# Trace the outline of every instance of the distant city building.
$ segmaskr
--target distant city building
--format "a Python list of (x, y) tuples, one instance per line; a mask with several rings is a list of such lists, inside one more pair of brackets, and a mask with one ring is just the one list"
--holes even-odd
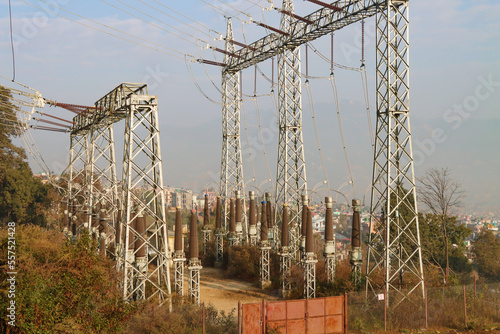
[[(168, 207), (181, 207), (182, 209), (186, 209), (190, 210), (193, 209), (193, 191), (185, 188), (166, 187), (164, 189), (166, 197), (166, 203)], [(194, 200), (196, 200), (196, 194), (195, 196)]]

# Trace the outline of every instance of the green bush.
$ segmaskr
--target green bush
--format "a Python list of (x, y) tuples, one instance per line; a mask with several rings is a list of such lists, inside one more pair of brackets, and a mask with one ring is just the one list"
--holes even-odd
[[(27, 225), (16, 227), (16, 327), (12, 328), (7, 322), (6, 311), (9, 300), (4, 296), (0, 301), (1, 332), (6, 332), (7, 328), (16, 330), (23, 333), (97, 333), (101, 332), (112, 333), (120, 331), (122, 323), (134, 309), (133, 305), (124, 303), (118, 290), (116, 272), (112, 262), (97, 255), (96, 244), (87, 234), (83, 234), (76, 244), (72, 244), (60, 233), (47, 231), (39, 227)], [(0, 229), (0, 244), (2, 259), (6, 259), (8, 243), (7, 229)], [(0, 289), (4, 295), (8, 287), (6, 279), (8, 270), (6, 263), (2, 260)]]

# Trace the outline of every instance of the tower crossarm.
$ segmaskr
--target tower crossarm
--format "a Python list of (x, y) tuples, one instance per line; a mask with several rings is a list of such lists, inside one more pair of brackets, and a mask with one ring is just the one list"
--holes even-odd
[(128, 108), (132, 105), (143, 104), (147, 104), (150, 102), (146, 99), (142, 99), (141, 96), (147, 96), (147, 85), (143, 83), (122, 83), (101, 98), (95, 103), (95, 108), (90, 109), (77, 115), (73, 119), (73, 126), (70, 133), (75, 134), (88, 132), (92, 126), (101, 126), (106, 127), (110, 124), (117, 122), (126, 117)]
[[(276, 33), (269, 34), (244, 48), (235, 51), (235, 56), (228, 59), (227, 65), (224, 70), (226, 72), (236, 72), (246, 68), (282, 53), (287, 49), (291, 49), (307, 42), (311, 41), (356, 22), (375, 15), (377, 11), (386, 6), (386, 0), (340, 0), (331, 4), (334, 8), (339, 8), (342, 10), (335, 10), (324, 7), (306, 16), (301, 20), (298, 19), (292, 22), (291, 33), (287, 35)], [(309, 24), (304, 21), (314, 22)]]

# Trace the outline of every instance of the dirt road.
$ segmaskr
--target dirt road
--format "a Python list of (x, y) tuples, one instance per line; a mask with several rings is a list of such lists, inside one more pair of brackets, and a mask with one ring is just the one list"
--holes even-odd
[(205, 266), (201, 271), (200, 280), (201, 291), (200, 292), (200, 300), (207, 304), (211, 303), (220, 311), (224, 311), (228, 313), (235, 308), (237, 311), (238, 302), (247, 303), (260, 302), (264, 298), (268, 300), (275, 300), (278, 298), (265, 293), (264, 291), (248, 282), (225, 278), (222, 270)]

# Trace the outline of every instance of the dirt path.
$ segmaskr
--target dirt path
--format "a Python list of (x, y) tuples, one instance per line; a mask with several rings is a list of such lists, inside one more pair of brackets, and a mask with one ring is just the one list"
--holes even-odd
[(201, 302), (210, 303), (214, 305), (219, 311), (225, 311), (226, 314), (235, 309), (237, 310), (238, 302), (247, 303), (260, 302), (264, 298), (268, 300), (275, 300), (278, 298), (269, 295), (259, 288), (254, 286), (249, 282), (225, 278), (224, 275), (223, 270), (209, 267), (205, 267), (201, 270), (200, 283), (201, 288), (200, 295)]

